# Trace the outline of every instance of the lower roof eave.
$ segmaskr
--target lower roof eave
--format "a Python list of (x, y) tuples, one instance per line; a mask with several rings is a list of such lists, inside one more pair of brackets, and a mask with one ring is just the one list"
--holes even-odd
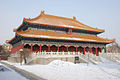
[[(67, 40), (68, 41), (72, 41), (83, 42), (94, 43), (105, 44), (109, 44), (114, 42), (115, 41), (108, 42), (104, 42), (98, 41), (100, 42), (88, 41), (83, 41), (71, 40)], [(54, 39), (45, 38), (41, 38), (33, 37), (39, 39), (44, 39), (53, 40), (57, 40), (66, 41), (66, 40), (60, 39), (56, 39), (58, 38)], [(32, 37), (25, 37), (21, 35), (20, 34), (21, 37), (28, 38), (34, 38)]]

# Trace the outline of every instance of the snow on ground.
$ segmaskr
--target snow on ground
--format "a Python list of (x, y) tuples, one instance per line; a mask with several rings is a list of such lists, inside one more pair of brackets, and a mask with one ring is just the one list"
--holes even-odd
[(48, 80), (120, 80), (120, 64), (106, 60), (107, 59), (102, 58), (102, 59), (104, 63), (98, 63), (97, 65), (91, 64), (88, 65), (84, 63), (76, 64), (70, 62), (66, 62), (58, 60), (56, 60), (47, 65), (24, 65), (20, 66), (20, 64), (10, 63), (11, 64), (15, 65), (15, 66), (28, 71), (33, 73), (36, 74), (36, 75)]
[(10, 68), (9, 68), (6, 66), (0, 63), (0, 80), (29, 80), (27, 79), (16, 72)]
[(102, 61), (105, 63), (102, 63), (98, 64), (98, 67), (103, 71), (112, 76), (115, 76), (119, 78), (119, 80), (120, 80), (120, 63), (110, 61), (104, 58), (102, 58)]

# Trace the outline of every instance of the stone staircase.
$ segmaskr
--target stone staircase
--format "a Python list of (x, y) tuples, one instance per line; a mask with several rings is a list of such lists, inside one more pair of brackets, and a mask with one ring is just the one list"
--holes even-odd
[(84, 54), (80, 54), (79, 57), (81, 59), (87, 63), (91, 63), (95, 64), (99, 62), (102, 62), (100, 58), (100, 56), (97, 56), (88, 52), (86, 52), (85, 56)]

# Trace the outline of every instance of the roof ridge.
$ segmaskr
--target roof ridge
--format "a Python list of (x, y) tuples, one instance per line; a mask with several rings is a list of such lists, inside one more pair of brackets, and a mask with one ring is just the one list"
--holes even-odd
[(27, 18), (29, 19), (25, 18), (23, 19), (27, 20), (31, 20), (30, 21), (38, 19), (43, 16), (49, 16), (54, 17), (61, 18), (69, 20), (76, 21), (76, 19), (64, 17), (58, 16), (47, 14), (44, 13), (43, 15), (42, 11), (37, 17), (33, 18)]
[(36, 20), (41, 17), (40, 13), (37, 17), (33, 18), (24, 18), (24, 20), (30, 20), (28, 21)]
[(64, 17), (60, 16), (51, 15), (49, 14), (45, 14), (46, 16), (50, 16), (54, 17), (61, 18), (69, 20), (71, 20), (75, 21), (75, 19), (71, 18)]
[(29, 21), (35, 20), (43, 16), (44, 15), (45, 16), (49, 16), (54, 17), (61, 18), (74, 21), (87, 27), (93, 28), (89, 26), (84, 24), (84, 23), (79, 22), (76, 18), (76, 17), (73, 16), (73, 18), (70, 18), (58, 16), (47, 14), (44, 13), (44, 11), (40, 11), (42, 12), (36, 17), (31, 19), (31, 18), (28, 19), (24, 18), (27, 20), (31, 20)]

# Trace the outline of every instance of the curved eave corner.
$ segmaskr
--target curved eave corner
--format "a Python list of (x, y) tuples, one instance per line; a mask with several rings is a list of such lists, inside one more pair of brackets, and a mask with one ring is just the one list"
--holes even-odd
[(11, 40), (7, 40), (4, 42), (8, 44), (10, 41)]
[(84, 24), (75, 19), (74, 19), (76, 22), (81, 24), (85, 26), (96, 30), (92, 31), (94, 30), (87, 30), (89, 31), (97, 32), (101, 33), (106, 31), (103, 29), (94, 28), (90, 26)]
[(6, 43), (9, 44), (10, 44), (11, 41), (15, 39), (15, 37), (14, 37), (10, 40), (6, 40)]
[(16, 29), (17, 32), (18, 30), (21, 26), (22, 26), (25, 21), (26, 23), (26, 18), (23, 18), (23, 21), (21, 25), (17, 27), (19, 28)]
[(109, 44), (115, 42), (115, 40), (111, 40), (107, 39), (109, 40), (107, 44)]

